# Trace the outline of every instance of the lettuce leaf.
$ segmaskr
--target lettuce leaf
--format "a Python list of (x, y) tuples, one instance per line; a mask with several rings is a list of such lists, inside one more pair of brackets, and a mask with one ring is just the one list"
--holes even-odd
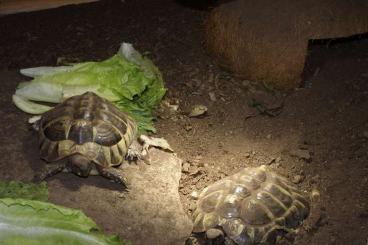
[(76, 64), (72, 66), (52, 67), (45, 67), (22, 69), (21, 74), (28, 76), (33, 77), (33, 81), (22, 83), (19, 85), (13, 97), (13, 101), (18, 108), (28, 113), (35, 114), (42, 114), (49, 108), (41, 103), (34, 103), (38, 102), (59, 103), (72, 96), (82, 94), (87, 91), (91, 91), (106, 99), (111, 101), (116, 104), (118, 108), (126, 112), (136, 119), (141, 131), (155, 131), (153, 123), (153, 111), (162, 99), (166, 91), (161, 73), (151, 60), (142, 56), (139, 52), (135, 50), (131, 44), (123, 43), (120, 48), (117, 54), (106, 60), (99, 62), (85, 62)]
[(25, 183), (18, 181), (0, 181), (0, 198), (19, 198), (26, 199), (43, 201), (47, 201), (48, 199), (48, 189), (47, 184), (46, 182), (42, 182), (39, 184), (29, 183)]
[(66, 245), (70, 244), (77, 245), (95, 245), (118, 245), (123, 244), (117, 236), (106, 236), (101, 232), (93, 220), (84, 215), (81, 211), (60, 206), (44, 202), (32, 200), (4, 198), (0, 200), (0, 244), (5, 245), (16, 245), (20, 244), (25, 245), (42, 245), (46, 244), (61, 245)]

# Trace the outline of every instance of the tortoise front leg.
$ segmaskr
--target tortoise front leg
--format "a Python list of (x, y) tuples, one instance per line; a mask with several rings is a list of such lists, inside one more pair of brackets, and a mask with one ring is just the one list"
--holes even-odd
[(126, 179), (121, 173), (118, 169), (111, 167), (105, 167), (98, 165), (96, 165), (97, 170), (101, 176), (102, 176), (124, 186), (124, 188), (127, 188), (127, 181)]
[(52, 163), (50, 164), (46, 164), (45, 168), (38, 174), (34, 176), (33, 181), (36, 182), (40, 182), (52, 176), (57, 174), (57, 173), (61, 172), (66, 169), (66, 164), (64, 163)]

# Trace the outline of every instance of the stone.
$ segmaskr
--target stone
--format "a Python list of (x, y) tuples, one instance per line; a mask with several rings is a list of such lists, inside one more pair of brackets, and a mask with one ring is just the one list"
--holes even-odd
[(190, 195), (190, 196), (193, 200), (197, 200), (199, 196), (198, 192), (197, 191), (193, 191)]
[(311, 192), (310, 197), (313, 202), (321, 201), (320, 200), (320, 193), (317, 189), (313, 189)]
[(191, 117), (198, 117), (206, 113), (208, 109), (205, 105), (201, 105), (197, 104), (199, 105), (194, 105), (188, 116)]
[(302, 182), (304, 180), (304, 176), (302, 175), (296, 175), (292, 178), (292, 182), (295, 184), (298, 184)]
[(182, 167), (182, 172), (185, 173), (189, 173), (190, 165), (188, 162), (185, 162)]
[[(129, 194), (125, 201), (123, 213), (127, 213), (121, 217), (133, 228), (129, 233), (138, 233), (133, 236), (140, 239), (136, 240), (129, 240), (134, 244), (183, 244), (192, 231), (192, 223), (185, 213), (181, 203), (178, 191), (181, 174), (181, 160), (174, 155), (157, 149), (150, 150), (151, 165), (144, 165), (146, 169), (130, 172), (126, 170), (127, 181), (131, 183)], [(133, 234), (127, 234), (123, 236), (128, 238)]]
[(215, 93), (213, 92), (209, 92), (209, 96), (211, 101), (214, 102), (217, 100), (216, 97)]
[[(147, 245), (158, 244), (162, 245), (183, 244), (190, 235), (193, 227), (192, 222), (183, 209), (178, 192), (182, 161), (175, 154), (154, 148), (150, 148), (149, 152), (150, 164), (139, 162), (135, 164), (126, 165), (121, 170), (122, 175), (127, 179), (128, 191), (124, 192), (120, 184), (108, 187), (109, 182), (101, 177), (75, 178), (78, 182), (76, 184), (70, 181), (71, 175), (66, 176), (62, 181), (55, 179), (49, 182), (50, 201), (58, 204), (81, 209), (92, 218), (107, 232), (120, 235), (123, 240), (135, 245)], [(74, 202), (65, 198), (65, 196), (75, 198)], [(70, 188), (78, 190), (70, 192)], [(63, 174), (58, 176), (63, 179)]]

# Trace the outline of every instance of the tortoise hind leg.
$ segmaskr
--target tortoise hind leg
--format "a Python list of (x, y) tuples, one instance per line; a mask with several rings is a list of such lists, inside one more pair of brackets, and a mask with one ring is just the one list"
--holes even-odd
[(96, 167), (100, 175), (115, 182), (119, 184), (122, 184), (126, 189), (127, 187), (127, 181), (126, 179), (121, 173), (118, 169), (111, 167), (105, 167), (98, 165), (96, 165)]
[(49, 164), (46, 164), (45, 168), (38, 174), (34, 176), (33, 181), (36, 182), (40, 182), (54, 175), (63, 171), (64, 170), (66, 170), (66, 166), (65, 163), (53, 163)]

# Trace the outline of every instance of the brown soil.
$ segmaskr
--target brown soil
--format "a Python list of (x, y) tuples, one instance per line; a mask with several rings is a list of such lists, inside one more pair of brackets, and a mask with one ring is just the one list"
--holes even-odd
[[(18, 83), (24, 79), (18, 73), (19, 68), (46, 65), (56, 65), (58, 58), (63, 57), (70, 60), (98, 60), (106, 58), (115, 53), (121, 41), (132, 42), (139, 50), (147, 52), (164, 74), (168, 89), (166, 101), (172, 104), (179, 104), (179, 111), (171, 114), (163, 108), (158, 114), (158, 135), (166, 138), (184, 161), (180, 192), (185, 209), (190, 213), (194, 203), (190, 196), (193, 191), (199, 191), (207, 185), (244, 167), (265, 164), (294, 181), (302, 189), (308, 191), (315, 189), (320, 192), (320, 202), (315, 203), (314, 212), (296, 236), (281, 240), (281, 244), (347, 244), (366, 245), (368, 236), (368, 69), (368, 39), (347, 42), (311, 45), (304, 74), (305, 87), (285, 94), (273, 90), (267, 92), (249, 82), (239, 80), (220, 70), (205, 53), (202, 46), (203, 22), (208, 12), (183, 6), (173, 1), (136, 1), (107, 1), (38, 12), (0, 17), (0, 80), (1, 84), (0, 111), (1, 124), (0, 151), (1, 178), (29, 181), (43, 163), (38, 157), (37, 139), (26, 123), (27, 116), (12, 105), (11, 96)], [(100, 177), (79, 178), (70, 174), (61, 174), (49, 179), (51, 201), (73, 207), (81, 208), (98, 222), (106, 231), (126, 236), (128, 231), (119, 226), (120, 215), (113, 210), (119, 200), (117, 186)], [(208, 106), (208, 114), (199, 118), (188, 118), (185, 113), (196, 103)], [(248, 105), (252, 97), (268, 106), (279, 106), (267, 115)], [(310, 153), (312, 159), (306, 160), (292, 155), (298, 148)], [(106, 203), (103, 210), (94, 207), (94, 201)], [(104, 198), (95, 198), (95, 188), (102, 194)], [(216, 101), (210, 99), (209, 92), (216, 96)]]

